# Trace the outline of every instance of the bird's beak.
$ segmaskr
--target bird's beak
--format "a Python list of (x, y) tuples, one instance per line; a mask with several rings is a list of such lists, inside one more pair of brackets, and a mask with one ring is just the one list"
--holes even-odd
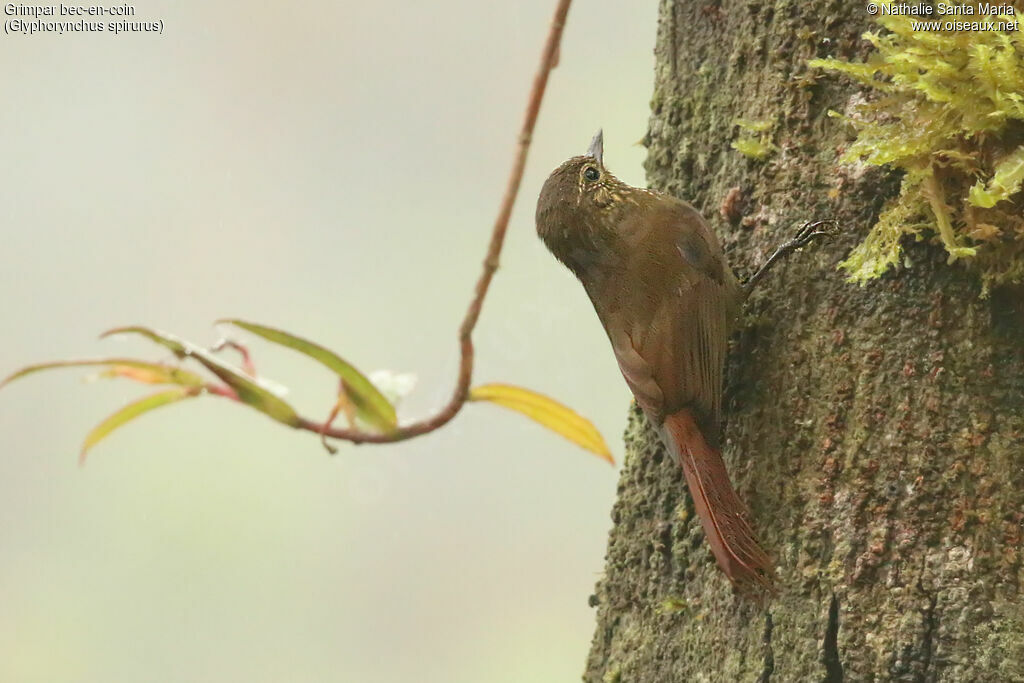
[(599, 164), (603, 164), (603, 130), (599, 129), (593, 138), (587, 152), (587, 156), (590, 156), (596, 159)]

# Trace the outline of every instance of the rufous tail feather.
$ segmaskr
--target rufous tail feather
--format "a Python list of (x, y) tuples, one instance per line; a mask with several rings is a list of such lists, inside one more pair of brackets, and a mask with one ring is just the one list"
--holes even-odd
[(689, 410), (684, 409), (667, 417), (664, 422), (663, 434), (667, 444), (681, 465), (701, 524), (713, 554), (718, 564), (732, 582), (743, 592), (774, 592), (774, 572), (772, 560), (761, 547), (747, 519), (746, 509), (732, 486), (720, 453), (708, 444)]

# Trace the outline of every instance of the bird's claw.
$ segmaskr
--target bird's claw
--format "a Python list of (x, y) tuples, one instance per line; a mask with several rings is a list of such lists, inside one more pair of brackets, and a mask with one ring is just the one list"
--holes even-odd
[(830, 236), (838, 232), (839, 224), (837, 220), (833, 219), (825, 219), (827, 220), (809, 221), (804, 224), (797, 233), (792, 241), (797, 249), (805, 246), (818, 237), (825, 237)]
[(838, 231), (839, 225), (838, 221), (834, 219), (828, 219), (817, 221), (809, 221), (802, 226), (793, 239), (779, 247), (751, 278), (742, 286), (744, 299), (748, 296), (756, 285), (770, 269), (773, 265), (787, 255), (807, 245), (816, 238), (829, 236)]

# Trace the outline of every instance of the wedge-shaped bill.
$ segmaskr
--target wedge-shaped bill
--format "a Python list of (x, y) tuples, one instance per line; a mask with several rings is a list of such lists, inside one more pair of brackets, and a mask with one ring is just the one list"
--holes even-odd
[(173, 384), (184, 386), (201, 387), (204, 383), (203, 377), (183, 369), (162, 364), (124, 358), (109, 358), (107, 359), (90, 359), (55, 361), (27, 366), (16, 371), (0, 382), (0, 388), (15, 380), (34, 373), (51, 369), (77, 367), (89, 367), (102, 366), (108, 368), (103, 374), (113, 376), (123, 376), (140, 382), (152, 384)]
[(546, 396), (517, 386), (496, 383), (478, 386), (471, 389), (469, 398), (473, 401), (488, 401), (524, 415), (613, 464), (614, 460), (606, 443), (600, 433), (591, 422), (566, 406)]
[(160, 407), (199, 395), (201, 387), (195, 386), (183, 386), (149, 395), (129, 404), (119, 410), (108, 417), (90, 431), (82, 445), (79, 461), (83, 464), (89, 450), (112, 432), (132, 420)]
[(235, 391), (241, 401), (280, 422), (293, 427), (299, 426), (300, 419), (294, 409), (258, 380), (248, 377), (238, 370), (224, 363), (208, 352), (171, 334), (139, 326), (132, 326), (111, 329), (104, 333), (102, 337), (118, 334), (139, 334), (169, 349), (180, 358), (192, 357)]
[(393, 431), (397, 426), (397, 420), (395, 408), (374, 384), (356, 368), (332, 351), (323, 347), (316, 343), (278, 329), (237, 319), (224, 319), (217, 322), (230, 324), (257, 335), (269, 341), (285, 346), (301, 353), (319, 362), (337, 374), (344, 383), (345, 393), (354, 406), (358, 417), (371, 426), (383, 432)]

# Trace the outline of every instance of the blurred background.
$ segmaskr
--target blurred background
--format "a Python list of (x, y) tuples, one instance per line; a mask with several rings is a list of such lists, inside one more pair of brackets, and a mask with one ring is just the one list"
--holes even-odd
[[(336, 349), (366, 372), (380, 368), (417, 373), (419, 386), (401, 407), (404, 418), (428, 414), (449, 396), (458, 364), (455, 335), (476, 278), (510, 165), (527, 95), (553, 10), (552, 0), (494, 3), (465, 0), (259, 4), (211, 0), (137, 4), (135, 20), (165, 20), (164, 34), (0, 35), (0, 75), (6, 104), (0, 111), (0, 322), (0, 375), (41, 360), (129, 354), (160, 361), (168, 355), (141, 340), (97, 340), (97, 333), (120, 324), (149, 324), (202, 344), (215, 342), (214, 319), (231, 315), (282, 327)], [(313, 434), (294, 432), (236, 404), (205, 398), (160, 410), (112, 435), (78, 468), (78, 447), (92, 424), (150, 389), (120, 380), (81, 383), (88, 371), (66, 370), (27, 378), (0, 391), (0, 681), (21, 682), (224, 681), (502, 682), (579, 680), (595, 619), (587, 601), (601, 570), (618, 472), (607, 464), (517, 415), (489, 405), (470, 405), (444, 430), (398, 446), (342, 446), (329, 458)], [(571, 9), (558, 68), (552, 76), (499, 270), (477, 330), (477, 382), (510, 381), (547, 393), (594, 420), (619, 459), (629, 395), (582, 287), (548, 255), (534, 234), (533, 207), (543, 179), (561, 160), (583, 152), (598, 126), (605, 128), (605, 160), (621, 179), (641, 186), (657, 3), (592, 0)], [(289, 400), (310, 418), (326, 416), (336, 386), (329, 371), (289, 351), (251, 339), (260, 373), (291, 388)]]

